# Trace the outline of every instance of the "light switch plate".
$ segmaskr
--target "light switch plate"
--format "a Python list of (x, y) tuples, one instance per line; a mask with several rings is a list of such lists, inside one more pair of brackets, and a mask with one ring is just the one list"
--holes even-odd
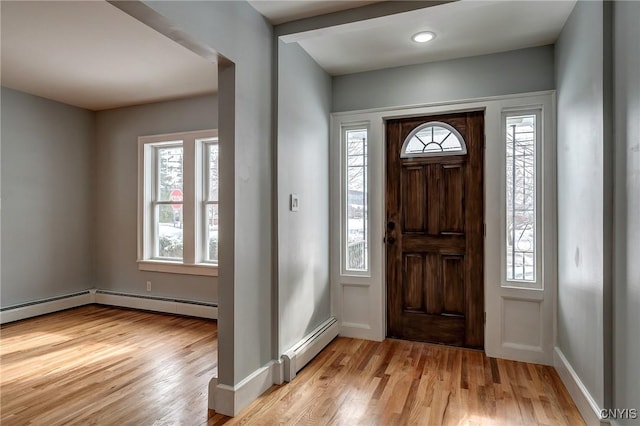
[(299, 209), (299, 199), (297, 195), (298, 194), (290, 194), (290, 211), (295, 212), (297, 212)]

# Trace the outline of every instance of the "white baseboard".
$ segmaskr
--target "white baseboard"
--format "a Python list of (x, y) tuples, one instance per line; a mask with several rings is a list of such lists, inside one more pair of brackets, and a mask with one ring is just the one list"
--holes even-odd
[(243, 409), (271, 387), (274, 382), (272, 375), (273, 368), (272, 361), (254, 372), (235, 386), (230, 386), (218, 383), (218, 379), (214, 378), (210, 381), (209, 388), (209, 408), (214, 410), (218, 413), (229, 416), (236, 416)]
[(272, 361), (257, 370), (235, 386), (221, 385), (216, 377), (211, 380), (209, 386), (209, 408), (214, 410), (218, 413), (230, 416), (235, 416), (274, 384), (280, 384), (284, 381), (291, 381), (299, 371), (338, 335), (339, 327), (336, 317), (331, 317), (306, 336), (278, 360)]
[(12, 307), (3, 308), (0, 312), (0, 324), (26, 319), (63, 310), (95, 303), (112, 306), (129, 308), (196, 317), (211, 319), (218, 319), (218, 308), (213, 304), (206, 304), (197, 302), (124, 294), (91, 289), (81, 292), (23, 304)]
[(340, 329), (339, 325), (335, 317), (331, 317), (324, 322), (282, 355), (282, 359), (284, 363), (283, 377), (284, 381), (289, 381), (293, 380), (298, 372), (330, 343), (334, 338), (338, 336)]
[(592, 396), (560, 349), (561, 348), (555, 347), (554, 354), (554, 366), (564, 384), (575, 403), (584, 420), (588, 426), (593, 426), (610, 425), (609, 421), (600, 417), (601, 409)]
[(0, 311), (0, 324), (26, 319), (63, 310), (77, 307), (93, 303), (93, 295), (88, 289), (87, 291), (58, 297), (44, 300), (36, 301), (26, 304), (6, 308)]
[(95, 294), (95, 298), (94, 303), (112, 306), (129, 308), (189, 316), (211, 319), (218, 319), (218, 308), (212, 304), (205, 304), (186, 301), (142, 296), (102, 291), (98, 290)]
[(360, 324), (354, 323), (342, 322), (339, 333), (340, 336), (359, 339), (370, 340), (379, 342), (384, 340), (386, 336), (380, 336), (377, 331), (373, 329), (370, 325), (366, 324)]
[(554, 366), (553, 353), (546, 353), (541, 347), (504, 343), (499, 346), (498, 353), (490, 352), (485, 346), (485, 351), (488, 356), (498, 358), (538, 364), (552, 366)]

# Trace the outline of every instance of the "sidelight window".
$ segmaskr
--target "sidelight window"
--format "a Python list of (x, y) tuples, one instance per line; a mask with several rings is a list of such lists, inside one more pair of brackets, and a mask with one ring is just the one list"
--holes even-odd
[(505, 115), (504, 122), (505, 129), (504, 133), (506, 153), (506, 280), (525, 283), (535, 283), (537, 266), (537, 233), (538, 229), (537, 216), (537, 154), (539, 118), (539, 112), (530, 113), (514, 113)]
[(368, 245), (369, 233), (368, 188), (368, 132), (366, 128), (350, 128), (343, 131), (345, 176), (344, 187), (344, 210), (345, 220), (343, 244), (344, 264), (344, 270), (348, 272), (367, 272), (369, 268), (369, 249)]

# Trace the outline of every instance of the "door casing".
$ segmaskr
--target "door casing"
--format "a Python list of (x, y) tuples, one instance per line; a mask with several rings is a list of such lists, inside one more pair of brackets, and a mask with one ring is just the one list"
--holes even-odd
[[(485, 110), (485, 165), (484, 188), (486, 237), (484, 243), (485, 310), (486, 314), (485, 335), (485, 352), (490, 356), (552, 365), (555, 339), (556, 269), (555, 162), (555, 90), (532, 93), (449, 102), (412, 107), (333, 113), (331, 119), (330, 175), (330, 253), (332, 314), (341, 322), (341, 335), (380, 341), (386, 338), (386, 295), (383, 239), (385, 226), (384, 215), (384, 183), (386, 178), (384, 170), (384, 121), (388, 119), (479, 110)], [(544, 285), (542, 289), (527, 289), (510, 287), (504, 277), (502, 261), (504, 216), (502, 210), (504, 187), (505, 154), (502, 144), (501, 116), (505, 111), (530, 109), (541, 108), (544, 127), (540, 149), (541, 197), (540, 201), (543, 231), (541, 259), (543, 266), (542, 279)], [(368, 274), (350, 275), (342, 273), (340, 265), (341, 249), (340, 227), (342, 214), (341, 128), (355, 124), (369, 128), (369, 157), (370, 263), (372, 267)], [(522, 316), (515, 323), (512, 316), (521, 312)]]

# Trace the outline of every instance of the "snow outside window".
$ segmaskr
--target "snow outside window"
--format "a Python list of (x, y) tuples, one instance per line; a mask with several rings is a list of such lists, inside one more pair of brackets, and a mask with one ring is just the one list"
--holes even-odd
[(507, 113), (504, 118), (506, 161), (506, 188), (505, 195), (506, 221), (505, 225), (506, 241), (505, 266), (506, 279), (512, 285), (529, 287), (536, 283), (538, 267), (538, 241), (539, 229), (537, 209), (537, 194), (538, 184), (537, 159), (538, 139), (540, 122), (539, 117), (540, 111), (530, 111)]
[(138, 230), (138, 269), (145, 270), (202, 275), (217, 275), (218, 249), (218, 142), (216, 129), (167, 135), (143, 136), (139, 138), (139, 195)]
[(351, 128), (343, 130), (345, 177), (343, 186), (344, 194), (344, 224), (343, 249), (344, 269), (345, 273), (366, 273), (369, 269), (369, 249), (368, 245), (369, 227), (368, 198), (368, 145), (366, 128)]

